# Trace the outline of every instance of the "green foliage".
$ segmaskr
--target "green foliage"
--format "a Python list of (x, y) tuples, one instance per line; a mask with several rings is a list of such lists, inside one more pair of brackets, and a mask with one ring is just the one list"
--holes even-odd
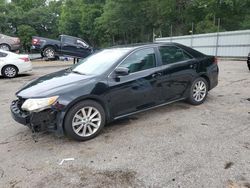
[(199, 33), (216, 32), (218, 29), (218, 20), (220, 17), (220, 31), (225, 31), (245, 29), (250, 29), (250, 0), (152, 0), (57, 0), (12, 0), (9, 4), (4, 0), (0, 0), (0, 32), (10, 35), (20, 35), (26, 49), (29, 44), (29, 40), (33, 34), (45, 37), (57, 38), (59, 34), (66, 34), (80, 37), (84, 39), (92, 45), (101, 47), (119, 44), (135, 43), (140, 42), (148, 42), (153, 40), (153, 35), (160, 36), (181, 35), (189, 35), (192, 28), (192, 22), (194, 27), (194, 34)]
[(203, 20), (205, 21), (198, 22), (198, 24), (196, 26), (196, 33), (208, 33), (217, 32), (218, 30), (218, 26), (215, 25), (212, 21), (208, 20)]
[(32, 27), (28, 25), (21, 25), (19, 26), (18, 27), (18, 36), (20, 37), (23, 48), (25, 51), (29, 51), (30, 47), (30, 43), (32, 36), (33, 36), (37, 34), (35, 29)]
[(82, 3), (81, 5), (81, 0), (67, 0), (62, 6), (61, 17), (60, 15), (59, 22), (59, 31), (62, 33), (75, 36), (79, 36), (81, 31), (80, 28), (81, 13), (81, 9)]
[(246, 29), (250, 29), (250, 15), (247, 15), (243, 21), (242, 23), (241, 21), (241, 28)]

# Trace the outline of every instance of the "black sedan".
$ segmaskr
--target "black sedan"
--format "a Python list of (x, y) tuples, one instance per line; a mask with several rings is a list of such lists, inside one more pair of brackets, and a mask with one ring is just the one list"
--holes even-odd
[(218, 69), (216, 57), (205, 55), (188, 47), (174, 43), (153, 43), (151, 44), (121, 46), (110, 48), (99, 51), (85, 59), (73, 67), (41, 77), (27, 84), (15, 94), (18, 99), (12, 102), (11, 107), (12, 116), (18, 122), (28, 126), (34, 131), (50, 130), (55, 132), (59, 135), (65, 134), (71, 138), (82, 141), (90, 139), (94, 137), (101, 131), (105, 124), (117, 119), (160, 106), (171, 103), (176, 101), (185, 100), (194, 105), (198, 105), (204, 102), (207, 96), (208, 92), (218, 84)]

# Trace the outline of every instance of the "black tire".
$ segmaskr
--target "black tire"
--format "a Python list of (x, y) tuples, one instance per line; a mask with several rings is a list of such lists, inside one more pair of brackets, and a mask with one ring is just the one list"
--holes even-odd
[(54, 59), (55, 57), (55, 49), (52, 47), (47, 47), (43, 50), (42, 54), (43, 52), (43, 57), (50, 59)]
[[(87, 100), (78, 103), (72, 107), (66, 115), (66, 117), (64, 123), (64, 130), (67, 136), (72, 139), (79, 141), (85, 141), (93, 138), (97, 136), (100, 132), (104, 126), (106, 121), (105, 112), (102, 106), (98, 103), (92, 100)], [(85, 109), (89, 108), (90, 107), (94, 109), (92, 110), (96, 110), (99, 112), (98, 116), (102, 118), (101, 119), (99, 127), (97, 128), (96, 129), (93, 134), (84, 136), (81, 136), (76, 133), (73, 127), (73, 122), (74, 121), (79, 118), (76, 117), (74, 117), (80, 114), (78, 113), (82, 113), (81, 110), (82, 109), (84, 108), (84, 110), (86, 113)], [(83, 123), (77, 127), (76, 128), (76, 129), (80, 128), (80, 126), (86, 126), (85, 133), (87, 133), (86, 130), (89, 131), (88, 126), (91, 126), (87, 123)], [(83, 131), (84, 131), (84, 127), (80, 129), (82, 130), (82, 133), (80, 134), (84, 134)], [(79, 119), (81, 121), (74, 122), (75, 123), (81, 123), (83, 120), (82, 121)], [(92, 127), (93, 129), (94, 131), (95, 127)], [(88, 120), (86, 121), (90, 121), (92, 120)], [(95, 115), (93, 118), (96, 117)]]
[(40, 54), (43, 59), (44, 57), (43, 50)]
[(13, 78), (17, 76), (18, 72), (18, 71), (17, 67), (16, 67), (12, 65), (7, 65), (3, 67), (1, 72), (4, 77), (9, 78)]
[(10, 51), (11, 49), (11, 47), (7, 44), (0, 44), (0, 49), (7, 51)]
[[(207, 80), (201, 77), (200, 77), (196, 79), (195, 79), (192, 84), (189, 92), (189, 96), (187, 100), (190, 104), (195, 105), (199, 105), (203, 103), (206, 99), (208, 92), (208, 84)], [(205, 87), (205, 90), (201, 90), (200, 93), (196, 91), (196, 89), (199, 83), (203, 83), (205, 85), (201, 85)], [(199, 95), (201, 97), (199, 101), (198, 99), (200, 98), (197, 95)], [(196, 93), (198, 94), (196, 95), (195, 95)]]

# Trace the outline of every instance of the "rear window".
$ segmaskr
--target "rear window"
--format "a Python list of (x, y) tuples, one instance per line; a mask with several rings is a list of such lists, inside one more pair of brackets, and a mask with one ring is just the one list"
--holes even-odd
[(180, 44), (176, 44), (176, 45), (184, 50), (193, 56), (193, 57), (198, 58), (202, 58), (206, 56), (207, 55), (205, 55), (202, 53), (194, 49)]
[(6, 57), (8, 55), (6, 53), (0, 52), (0, 59), (2, 57)]
[(65, 36), (67, 37), (63, 37), (62, 41), (63, 43), (74, 44), (76, 43), (76, 38)]
[(186, 52), (181, 49), (174, 46), (161, 46), (160, 48), (159, 46), (160, 56), (161, 54), (162, 64), (165, 65), (175, 63), (187, 60), (192, 58)]

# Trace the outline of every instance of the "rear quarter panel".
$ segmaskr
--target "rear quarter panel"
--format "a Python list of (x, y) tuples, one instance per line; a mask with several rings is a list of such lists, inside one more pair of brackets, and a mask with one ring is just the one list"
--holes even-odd
[(58, 40), (50, 39), (48, 38), (38, 37), (35, 36), (31, 38), (35, 39), (39, 39), (40, 40), (40, 44), (39, 45), (35, 45), (37, 49), (38, 47), (41, 51), (42, 50), (48, 46), (52, 46), (53, 47), (57, 50), (60, 49), (61, 42)]
[(209, 82), (209, 90), (213, 89), (218, 83), (219, 68), (217, 64), (216, 62), (215, 64), (215, 57), (213, 56), (206, 56), (202, 58), (201, 57), (199, 61), (200, 61), (197, 72), (198, 72), (200, 76), (204, 76), (208, 78)]

